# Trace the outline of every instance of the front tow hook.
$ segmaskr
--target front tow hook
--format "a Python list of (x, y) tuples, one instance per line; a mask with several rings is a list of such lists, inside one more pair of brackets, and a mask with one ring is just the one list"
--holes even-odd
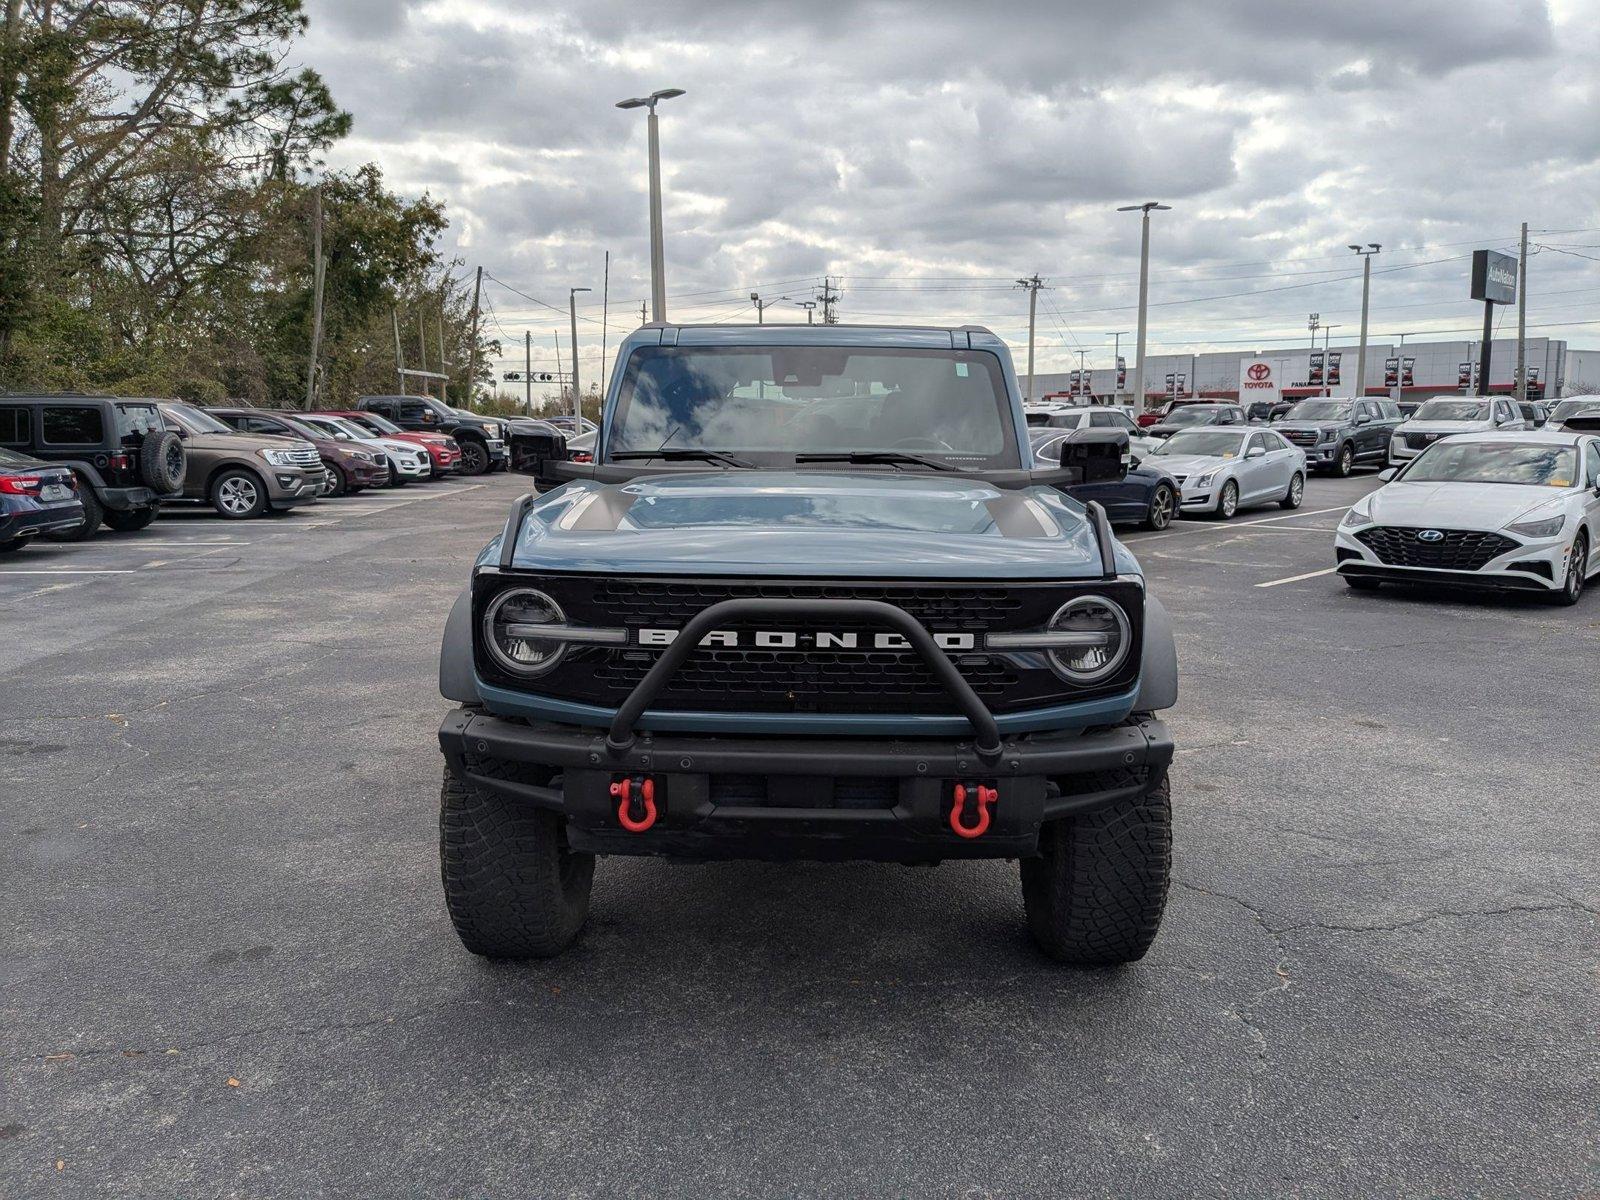
[[(981, 784), (971, 787), (958, 783), (954, 787), (954, 802), (950, 813), (949, 822), (952, 831), (958, 836), (969, 840), (979, 838), (988, 831), (991, 823), (991, 806), (998, 800), (998, 793), (996, 788)], [(969, 825), (963, 823), (963, 813), (969, 797), (974, 800), (977, 812), (973, 823)]]
[(610, 783), (609, 790), (611, 796), (618, 799), (617, 817), (621, 827), (632, 833), (642, 833), (653, 827), (658, 817), (654, 780), (649, 777), (630, 778), (622, 777)]

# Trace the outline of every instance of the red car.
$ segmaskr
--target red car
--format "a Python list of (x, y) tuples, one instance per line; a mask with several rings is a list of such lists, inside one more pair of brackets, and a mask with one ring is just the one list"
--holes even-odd
[(1135, 420), (1139, 428), (1147, 428), (1162, 422), (1176, 408), (1195, 403), (1203, 402), (1199, 396), (1193, 398), (1171, 400), (1158, 409), (1140, 413)]
[(385, 418), (373, 412), (346, 410), (326, 410), (321, 415), (339, 417), (371, 431), (375, 435), (423, 446), (430, 455), (433, 478), (457, 472), (461, 458), (461, 448), (453, 438), (444, 434), (405, 431)]

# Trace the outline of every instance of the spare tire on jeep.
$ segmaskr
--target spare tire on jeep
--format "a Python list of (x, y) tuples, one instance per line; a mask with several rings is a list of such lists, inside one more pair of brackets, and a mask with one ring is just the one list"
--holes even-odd
[(150, 433), (144, 439), (138, 454), (140, 479), (155, 492), (164, 494), (180, 491), (183, 485), (186, 469), (186, 454), (177, 433), (170, 430)]

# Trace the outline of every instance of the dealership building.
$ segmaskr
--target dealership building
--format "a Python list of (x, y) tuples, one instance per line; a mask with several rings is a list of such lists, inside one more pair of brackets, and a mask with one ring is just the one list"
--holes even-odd
[[(1289, 399), (1320, 395), (1355, 395), (1358, 352), (1354, 346), (1307, 347), (1297, 349), (1258, 350), (1146, 356), (1144, 396), (1148, 405), (1175, 397), (1225, 400), (1256, 399), (1247, 380), (1268, 381), (1274, 394)], [(1396, 398), (1477, 391), (1482, 341), (1370, 342), (1367, 350), (1366, 394)], [(1539, 337), (1526, 339), (1530, 398), (1551, 400), (1572, 395), (1600, 394), (1600, 351), (1570, 349), (1565, 341)], [(1036, 374), (1033, 391), (1036, 399), (1078, 398), (1110, 403), (1118, 393), (1133, 393), (1132, 362), (1126, 362), (1120, 387), (1116, 368)], [(1516, 340), (1512, 338), (1491, 341), (1489, 391), (1496, 393), (1515, 392)]]

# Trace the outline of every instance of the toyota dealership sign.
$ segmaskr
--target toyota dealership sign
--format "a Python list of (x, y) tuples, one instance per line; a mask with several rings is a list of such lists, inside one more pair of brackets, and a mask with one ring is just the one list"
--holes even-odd
[(1281, 389), (1286, 373), (1285, 360), (1259, 358), (1240, 361), (1239, 398), (1242, 405), (1261, 401), (1277, 402), (1281, 397)]

